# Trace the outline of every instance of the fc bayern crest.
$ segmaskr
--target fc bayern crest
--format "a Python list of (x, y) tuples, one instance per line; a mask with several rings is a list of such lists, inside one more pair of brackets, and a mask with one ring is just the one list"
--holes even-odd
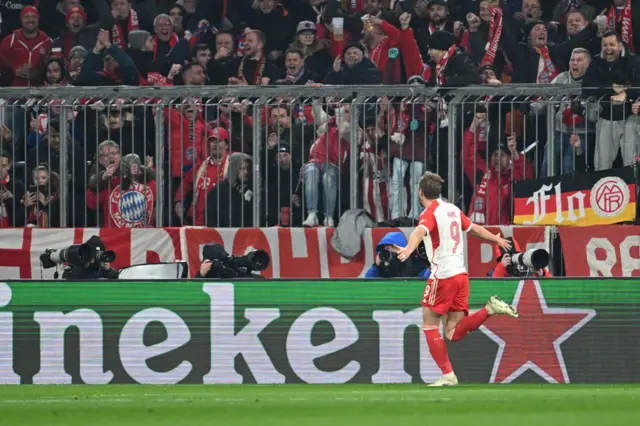
[(110, 196), (111, 212), (111, 218), (117, 227), (126, 228), (131, 228), (146, 227), (150, 225), (152, 217), (154, 204), (154, 195), (152, 191), (148, 186), (139, 183), (135, 183), (128, 189), (123, 191), (119, 186), (113, 190)]

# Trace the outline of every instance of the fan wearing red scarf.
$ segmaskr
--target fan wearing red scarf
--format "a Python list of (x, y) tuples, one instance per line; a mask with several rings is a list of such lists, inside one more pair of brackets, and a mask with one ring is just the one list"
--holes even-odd
[[(479, 14), (477, 15), (470, 13), (466, 16), (469, 29), (464, 32), (462, 38), (461, 45), (474, 59), (480, 66), (489, 65), (493, 65), (496, 59), (502, 33), (503, 22), (501, 9), (497, 7), (492, 7), (490, 0), (481, 0), (478, 5)], [(504, 64), (504, 59), (500, 61)]]
[[(607, 15), (609, 27), (614, 31), (619, 34), (630, 51), (636, 53), (636, 51), (634, 39), (636, 23), (640, 23), (640, 16), (637, 15), (640, 13), (640, 4), (635, 0), (611, 0), (611, 6), (602, 13)], [(632, 7), (635, 2), (635, 7)]]
[(115, 23), (111, 31), (111, 39), (113, 44), (126, 51), (128, 44), (128, 35), (129, 33), (140, 29), (140, 24), (138, 14), (132, 7), (132, 0), (111, 0), (111, 8)]
[(178, 35), (173, 30), (173, 23), (171, 17), (165, 14), (159, 14), (154, 21), (154, 28), (155, 36), (153, 37), (154, 45), (154, 51), (153, 62), (157, 61), (167, 56), (171, 49), (178, 43), (179, 39)]
[(99, 22), (95, 24), (87, 26), (87, 16), (82, 6), (72, 6), (67, 12), (65, 20), (66, 30), (61, 33), (59, 37), (55, 39), (53, 44), (54, 48), (61, 48), (63, 58), (68, 58), (71, 49), (76, 46), (81, 46), (88, 50), (91, 50), (101, 28), (109, 28), (113, 25), (114, 20), (110, 10), (105, 2), (99, 0), (96, 4), (99, 15)]
[(589, 48), (593, 38), (597, 37), (597, 26), (592, 24), (562, 43), (549, 43), (549, 35), (546, 23), (538, 20), (530, 20), (525, 23), (522, 32), (522, 41), (520, 41), (519, 32), (512, 16), (503, 9), (503, 29), (501, 39), (502, 46), (514, 69), (513, 83), (537, 83), (548, 84), (560, 73), (568, 69), (568, 61), (574, 48)]
[(265, 54), (264, 49), (267, 41), (263, 32), (258, 30), (245, 30), (244, 49), (244, 55), (232, 64), (232, 69), (236, 70), (234, 76), (229, 78), (228, 85), (264, 85), (268, 84), (275, 74), (272, 64)]

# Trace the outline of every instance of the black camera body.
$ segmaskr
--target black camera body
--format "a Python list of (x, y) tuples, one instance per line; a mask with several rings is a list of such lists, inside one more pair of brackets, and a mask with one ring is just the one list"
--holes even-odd
[(66, 263), (67, 265), (62, 276), (63, 279), (81, 279), (90, 274), (91, 270), (96, 271), (102, 268), (101, 264), (113, 262), (117, 256), (113, 250), (107, 250), (101, 239), (97, 236), (93, 236), (85, 243), (72, 245), (63, 249), (47, 249), (40, 257), (43, 269), (53, 268)]
[(269, 254), (263, 250), (256, 250), (243, 256), (237, 256), (229, 255), (220, 244), (215, 243), (205, 245), (203, 249), (203, 259), (208, 260), (212, 262), (212, 266), (207, 274), (206, 278), (222, 279), (241, 278), (260, 278), (253, 272), (265, 270), (269, 266), (270, 260)]

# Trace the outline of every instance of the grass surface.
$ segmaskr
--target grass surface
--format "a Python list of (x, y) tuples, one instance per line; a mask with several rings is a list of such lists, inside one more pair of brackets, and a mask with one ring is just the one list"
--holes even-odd
[(301, 385), (269, 386), (139, 386), (27, 386), (0, 386), (0, 424), (17, 426), (46, 425), (84, 426), (89, 425), (178, 425), (182, 426), (205, 425), (233, 426), (238, 425), (321, 426), (362, 425), (371, 426), (386, 425), (397, 426), (404, 425), (539, 426), (640, 425), (640, 385), (596, 386), (568, 385), (486, 385), (436, 389), (418, 385), (329, 385), (323, 386)]

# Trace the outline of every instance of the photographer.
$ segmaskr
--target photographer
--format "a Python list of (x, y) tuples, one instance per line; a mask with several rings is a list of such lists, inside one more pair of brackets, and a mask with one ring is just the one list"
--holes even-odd
[(498, 262), (495, 268), (491, 271), (487, 275), (494, 278), (511, 277), (553, 277), (546, 267), (549, 262), (549, 254), (544, 250), (540, 249), (521, 252), (520, 248), (516, 240), (512, 238), (506, 238), (512, 241), (512, 248), (508, 253), (496, 246), (494, 248), (494, 253)]
[(104, 280), (118, 279), (118, 271), (110, 267), (110, 262), (115, 261), (115, 253), (112, 251), (107, 251), (104, 242), (97, 236), (93, 236), (86, 243), (71, 246), (65, 249), (59, 250), (46, 250), (40, 258), (44, 269), (54, 267), (63, 263), (68, 263), (62, 275), (62, 279), (69, 280)]
[(397, 256), (398, 250), (395, 246), (404, 247), (408, 244), (405, 235), (401, 232), (389, 232), (381, 239), (376, 248), (376, 255), (375, 262), (366, 273), (365, 278), (403, 278), (418, 277), (426, 279), (430, 277), (430, 264), (424, 255), (419, 253), (424, 251), (419, 249), (408, 259), (404, 263), (399, 260)]
[(228, 254), (222, 245), (215, 243), (211, 243), (204, 246), (202, 254), (203, 260), (197, 273), (195, 278), (220, 279), (243, 278), (264, 278), (255, 272), (264, 271), (268, 267), (270, 260), (268, 253), (262, 250), (256, 250), (244, 256), (233, 256)]

